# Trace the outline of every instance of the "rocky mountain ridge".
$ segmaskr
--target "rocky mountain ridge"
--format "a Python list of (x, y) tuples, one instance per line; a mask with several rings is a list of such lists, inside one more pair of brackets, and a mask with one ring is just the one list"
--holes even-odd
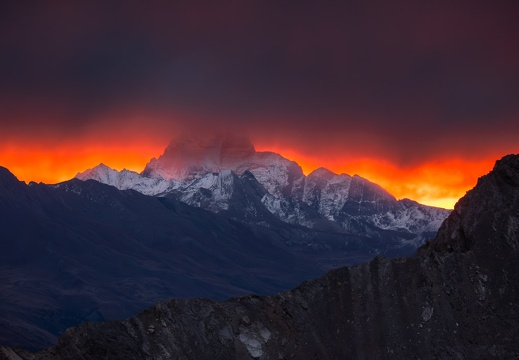
[[(298, 164), (272, 152), (257, 152), (248, 139), (234, 136), (215, 137), (204, 140), (180, 138), (172, 142), (159, 159), (152, 159), (141, 175), (127, 171), (117, 172), (102, 165), (78, 174), (77, 178), (83, 180), (92, 179), (122, 189), (133, 189), (148, 195), (169, 196), (193, 206), (201, 207), (216, 212), (222, 212), (236, 219), (264, 223), (265, 209), (283, 222), (300, 225), (314, 229), (359, 235), (379, 239), (398, 239), (401, 246), (417, 247), (434, 235), (443, 220), (450, 214), (448, 210), (426, 206), (409, 200), (398, 200), (379, 186), (359, 176), (337, 175), (326, 169), (320, 168), (305, 176)], [(230, 203), (237, 198), (246, 198), (250, 201), (235, 212), (229, 212), (229, 208), (237, 205)], [(245, 189), (253, 187), (254, 191), (244, 194)]]
[(76, 178), (83, 181), (90, 180), (94, 180), (107, 185), (113, 186), (120, 190), (125, 190), (130, 189), (135, 190), (145, 195), (155, 196), (159, 196), (163, 194), (168, 193), (180, 187), (181, 183), (174, 180), (166, 180), (159, 178), (146, 177), (132, 171), (124, 169), (120, 172), (110, 168), (102, 163), (93, 168), (77, 174)]
[(436, 238), (424, 245), (416, 257), (393, 259), (378, 257), (366, 264), (334, 270), (319, 279), (303, 283), (296, 289), (268, 297), (248, 296), (217, 302), (199, 299), (162, 302), (132, 318), (119, 322), (85, 324), (68, 330), (55, 346), (37, 354), (29, 354), (21, 350), (1, 348), (4, 359), (97, 359), (101, 358), (148, 359), (291, 359), (400, 359), (404, 358), (439, 359), (517, 359), (519, 355), (519, 171), (519, 155), (510, 155), (497, 162), (493, 170), (479, 180), (477, 186), (458, 202), (453, 212), (442, 225)]

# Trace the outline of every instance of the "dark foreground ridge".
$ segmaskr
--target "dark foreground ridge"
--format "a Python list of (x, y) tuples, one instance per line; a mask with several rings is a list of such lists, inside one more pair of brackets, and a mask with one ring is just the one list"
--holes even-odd
[(436, 238), (422, 247), (416, 257), (391, 260), (379, 257), (367, 264), (335, 270), (317, 280), (306, 282), (293, 290), (269, 297), (247, 296), (221, 302), (199, 299), (163, 302), (125, 321), (86, 324), (67, 330), (56, 346), (33, 355), (16, 349), (1, 348), (0, 358), (15, 359), (245, 359), (482, 359), (518, 359), (519, 352), (519, 155), (510, 155), (497, 162), (492, 172), (480, 179), (476, 187), (458, 202), (452, 214), (443, 224)]

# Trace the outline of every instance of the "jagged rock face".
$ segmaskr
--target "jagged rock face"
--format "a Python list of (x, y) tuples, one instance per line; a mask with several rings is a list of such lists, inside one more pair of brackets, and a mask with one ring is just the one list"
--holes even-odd
[[(476, 187), (468, 192), (456, 205), (452, 214), (442, 226), (441, 232), (434, 243), (430, 244), (430, 251), (462, 251), (475, 246), (483, 252), (492, 251), (496, 247), (502, 247), (514, 250), (519, 248), (519, 240), (517, 236), (519, 229), (519, 192), (510, 190), (519, 187), (519, 178), (516, 173), (519, 166), (519, 160), (517, 156), (510, 155), (497, 162), (491, 173), (479, 179)], [(490, 212), (489, 209), (496, 209)]]
[[(480, 179), (475, 189), (459, 202), (454, 213), (445, 221), (436, 238), (423, 247), (417, 257), (392, 260), (380, 257), (367, 264), (335, 270), (317, 280), (304, 283), (296, 289), (269, 297), (246, 296), (223, 302), (204, 300), (177, 300), (161, 303), (126, 321), (83, 325), (67, 331), (56, 346), (36, 355), (36, 359), (108, 358), (135, 359), (147, 358), (160, 359), (172, 358), (187, 359), (346, 359), (517, 359), (519, 355), (519, 280), (519, 156), (508, 156), (499, 162), (490, 174)], [(3, 349), (4, 355), (15, 350)], [(22, 358), (30, 358), (20, 352)]]
[(393, 196), (379, 186), (369, 182), (358, 176), (354, 176), (350, 184), (347, 201), (345, 202), (340, 210), (351, 215), (372, 215), (386, 212), (396, 205), (397, 201)]
[(240, 177), (235, 173), (229, 170), (223, 170), (218, 173), (210, 173), (169, 194), (168, 197), (172, 197), (192, 206), (199, 207), (223, 214), (233, 218), (237, 218), (247, 221), (258, 222), (275, 219), (273, 215), (262, 205), (261, 200), (267, 192), (256, 180), (254, 176), (248, 171)]
[(337, 175), (327, 169), (321, 168), (310, 173), (306, 179), (303, 196), (302, 200), (311, 207), (315, 209), (329, 220), (335, 220), (338, 214), (338, 210), (342, 209), (349, 197), (349, 190), (352, 180), (351, 176), (345, 174)]

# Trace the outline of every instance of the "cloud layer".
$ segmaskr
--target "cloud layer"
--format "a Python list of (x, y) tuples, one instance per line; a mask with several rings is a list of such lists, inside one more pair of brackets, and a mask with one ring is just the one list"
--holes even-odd
[(308, 163), (322, 159), (336, 164), (335, 169), (349, 169), (363, 160), (387, 164), (396, 170), (419, 169), (426, 164), (456, 162), (471, 164), (519, 151), (519, 91), (518, 2), (438, 1), (430, 3), (411, 1), (333, 2), (238, 1), (114, 2), (78, 2), (56, 1), (32, 3), (9, 1), (0, 4), (0, 151), (2, 163), (9, 161), (6, 150), (27, 145), (65, 148), (69, 143), (84, 149), (108, 142), (120, 146), (156, 148), (163, 146), (180, 131), (211, 131), (231, 128), (248, 133), (258, 146), (282, 149)]

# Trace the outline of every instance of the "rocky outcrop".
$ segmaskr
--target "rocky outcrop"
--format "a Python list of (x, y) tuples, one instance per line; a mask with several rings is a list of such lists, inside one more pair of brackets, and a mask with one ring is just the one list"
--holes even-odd
[[(391, 260), (379, 257), (364, 265), (333, 270), (318, 280), (306, 282), (293, 290), (269, 297), (247, 296), (220, 302), (198, 299), (163, 302), (126, 321), (86, 324), (67, 330), (56, 346), (35, 355), (34, 359), (89, 359), (110, 358), (133, 359), (448, 359), (518, 359), (519, 352), (519, 156), (513, 155), (498, 161), (493, 171), (480, 179), (476, 187), (457, 204), (453, 213), (443, 224), (436, 238), (422, 247), (416, 257)], [(5, 358), (14, 359), (13, 349), (2, 349)], [(19, 351), (21, 359), (33, 358)]]

